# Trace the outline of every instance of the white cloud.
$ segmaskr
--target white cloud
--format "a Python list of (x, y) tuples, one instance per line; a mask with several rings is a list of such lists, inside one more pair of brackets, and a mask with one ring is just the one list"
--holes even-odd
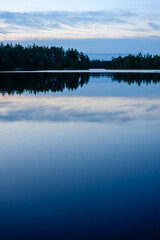
[(154, 15), (154, 17), (151, 15), (143, 14), (143, 16), (131, 11), (100, 11), (78, 12), (61, 11), (39, 12), (28, 12), (24, 13), (18, 12), (6, 12), (2, 11), (4, 12), (0, 12), (0, 40), (15, 40), (38, 39), (63, 39), (67, 38), (69, 39), (73, 38), (74, 39), (78, 38), (82, 39), (95, 38), (115, 38), (138, 37), (147, 37), (160, 36), (160, 32), (157, 30), (159, 26), (156, 22), (160, 22), (160, 15)]

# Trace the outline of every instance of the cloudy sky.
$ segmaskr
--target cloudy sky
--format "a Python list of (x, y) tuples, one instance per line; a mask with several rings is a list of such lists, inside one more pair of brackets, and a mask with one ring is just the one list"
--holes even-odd
[(73, 0), (44, 0), (46, 1), (38, 0), (4, 0), (0, 6), (0, 41), (7, 42), (17, 42), (26, 44), (31, 43), (62, 46), (65, 48), (72, 47), (76, 48), (81, 51), (93, 53), (137, 53), (141, 51), (144, 53), (156, 53), (160, 54), (160, 50), (159, 46), (160, 42), (160, 0), (136, 0), (132, 1), (128, 0), (83, 0), (79, 1)]

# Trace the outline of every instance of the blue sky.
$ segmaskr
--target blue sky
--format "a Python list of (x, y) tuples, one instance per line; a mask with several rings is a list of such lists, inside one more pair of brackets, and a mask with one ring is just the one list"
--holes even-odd
[(81, 51), (93, 53), (137, 53), (141, 51), (145, 53), (149, 52), (155, 54), (160, 54), (160, 50), (159, 46), (160, 40), (160, 0), (137, 0), (133, 1), (125, 0), (83, 0), (79, 1), (73, 0), (57, 0), (59, 1), (51, 0), (29, 0), (25, 1), (19, 0), (6, 0), (1, 3), (0, 10), (0, 41), (7, 42), (30, 44), (35, 43), (41, 45), (51, 45), (64, 46), (64, 48), (73, 47)]

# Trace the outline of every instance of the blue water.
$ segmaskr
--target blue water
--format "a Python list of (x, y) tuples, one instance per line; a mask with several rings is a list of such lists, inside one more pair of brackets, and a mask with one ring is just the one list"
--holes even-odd
[[(63, 91), (58, 91), (59, 87), (52, 89), (44, 85), (39, 91), (36, 87), (40, 78), (39, 74), (32, 80), (32, 84), (26, 87), (23, 77), (17, 80), (17, 76), (3, 76), (4, 83), (0, 82), (0, 89), (1, 93), (0, 100), (0, 232), (0, 239), (4, 240), (13, 239), (126, 239), (160, 239), (160, 146), (160, 88), (159, 77), (156, 76), (157, 82), (153, 83), (153, 75), (148, 81), (143, 74), (141, 84), (137, 84), (136, 80), (132, 83), (126, 80), (119, 82), (108, 75), (99, 74), (97, 78), (90, 74), (86, 83), (74, 87), (64, 85)], [(58, 81), (62, 81), (66, 75), (64, 74)], [(13, 81), (20, 81), (16, 83), (13, 87)], [(26, 74), (25, 79), (30, 78)], [(56, 82), (54, 84), (61, 85)]]

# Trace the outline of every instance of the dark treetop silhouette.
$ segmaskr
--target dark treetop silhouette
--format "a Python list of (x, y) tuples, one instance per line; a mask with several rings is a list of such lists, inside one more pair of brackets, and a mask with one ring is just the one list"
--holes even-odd
[(82, 52), (80, 53), (75, 49), (69, 49), (65, 51), (62, 47), (40, 47), (35, 45), (26, 47), (20, 46), (22, 45), (17, 44), (14, 46), (11, 44), (3, 45), (5, 44), (1, 43), (0, 48), (0, 70), (2, 71), (19, 70), (34, 70), (59, 69), (57, 70), (66, 69), (88, 69), (89, 67), (89, 60), (88, 56), (83, 54)]
[(122, 57), (120, 56), (116, 58), (111, 58), (113, 59), (109, 61), (99, 60), (94, 60), (90, 61), (90, 68), (97, 68), (116, 69), (160, 69), (160, 56), (157, 55), (153, 56), (148, 54), (143, 56), (140, 52), (137, 56), (129, 54), (128, 56)]
[(24, 47), (18, 44), (14, 46), (11, 44), (6, 44), (0, 43), (0, 71), (9, 71), (32, 70), (62, 70), (66, 69), (71, 70), (77, 69), (78, 70), (83, 70), (91, 68), (96, 68), (119, 69), (160, 69), (160, 56), (157, 55), (153, 56), (148, 54), (143, 56), (140, 52), (137, 56), (131, 54), (125, 57), (112, 58), (112, 61), (96, 60), (90, 60), (89, 57), (81, 52), (79, 53), (77, 50), (72, 48), (65, 51), (62, 47), (54, 47), (36, 46), (36, 45)]

